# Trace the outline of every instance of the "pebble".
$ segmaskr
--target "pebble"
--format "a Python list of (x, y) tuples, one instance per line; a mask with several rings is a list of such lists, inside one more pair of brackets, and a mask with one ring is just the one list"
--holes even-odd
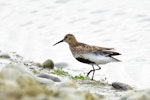
[(2, 54), (1, 53), (0, 58), (4, 58), (7, 59), (11, 57), (7, 54)]
[(46, 74), (42, 73), (43, 74), (39, 74), (36, 76), (43, 78), (50, 79), (54, 81), (55, 82), (61, 82), (61, 81), (58, 77), (54, 77), (56, 76), (50, 74)]
[(54, 68), (54, 64), (52, 60), (50, 59), (46, 60), (44, 63), (43, 61), (42, 67), (45, 68), (53, 69)]
[(125, 91), (133, 89), (131, 88), (132, 87), (124, 83), (117, 82), (113, 82), (112, 84), (113, 88), (118, 89), (116, 90), (121, 90)]

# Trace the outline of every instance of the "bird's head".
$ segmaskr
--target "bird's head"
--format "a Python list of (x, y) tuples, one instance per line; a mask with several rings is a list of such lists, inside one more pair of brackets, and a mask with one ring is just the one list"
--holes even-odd
[(58, 44), (62, 42), (66, 42), (70, 45), (76, 44), (77, 42), (77, 41), (74, 35), (70, 34), (66, 34), (68, 35), (65, 35), (64, 39), (63, 39), (60, 41), (54, 44), (54, 47), (57, 43)]

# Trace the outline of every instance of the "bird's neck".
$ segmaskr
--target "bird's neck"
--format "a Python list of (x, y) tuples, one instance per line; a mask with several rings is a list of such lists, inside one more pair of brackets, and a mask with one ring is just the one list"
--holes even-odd
[(75, 39), (72, 41), (71, 41), (68, 43), (70, 47), (74, 47), (78, 45), (78, 41)]

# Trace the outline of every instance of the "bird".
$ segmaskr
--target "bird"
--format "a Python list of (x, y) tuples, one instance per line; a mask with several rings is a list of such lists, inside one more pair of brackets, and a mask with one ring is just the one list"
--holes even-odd
[[(80, 42), (77, 41), (76, 37), (72, 34), (66, 34), (62, 40), (58, 42), (53, 45), (54, 46), (60, 43), (64, 42), (68, 43), (70, 49), (74, 58), (78, 61), (83, 63), (91, 65), (93, 69), (91, 70), (87, 73), (87, 78), (91, 72), (93, 72), (91, 80), (94, 80), (94, 75), (96, 70), (100, 70), (102, 68), (98, 65), (108, 64), (106, 63), (115, 62), (121, 62), (120, 60), (113, 57), (114, 56), (121, 55), (120, 53), (113, 51), (116, 49), (112, 48), (109, 48), (97, 46), (90, 45)], [(95, 66), (99, 67), (96, 69), (93, 67)]]

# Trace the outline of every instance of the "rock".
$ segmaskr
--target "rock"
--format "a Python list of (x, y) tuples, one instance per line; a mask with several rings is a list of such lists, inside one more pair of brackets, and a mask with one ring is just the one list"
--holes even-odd
[(10, 65), (8, 65), (1, 70), (0, 75), (0, 100), (21, 100), (22, 97), (27, 96), (35, 96), (35, 97), (40, 94), (49, 94), (49, 93), (45, 88), (44, 90), (43, 86), (38, 83), (35, 78), (30, 75), (31, 74), (26, 73), (22, 73), (20, 69), (17, 68), (20, 68), (15, 66), (17, 65), (8, 64)]
[(57, 77), (54, 76), (50, 74), (46, 74), (42, 73), (43, 74), (36, 75), (39, 77), (49, 79), (53, 80), (55, 82), (60, 82), (61, 80)]
[(35, 78), (35, 77), (31, 71), (30, 73), (30, 69), (29, 71), (23, 64), (8, 64), (7, 66), (6, 64), (6, 68), (5, 66), (1, 71), (1, 76), (5, 78), (14, 80), (21, 76), (22, 75), (29, 76), (27, 77)]
[[(61, 90), (60, 88), (58, 92), (56, 89), (55, 93), (56, 97), (58, 95), (61, 99), (58, 100), (101, 100), (105, 97), (95, 94), (91, 94), (93, 93), (87, 92), (77, 91), (76, 89), (72, 88), (61, 88)], [(56, 100), (56, 98), (53, 99)]]
[(47, 68), (52, 69), (54, 68), (54, 64), (52, 60), (50, 59), (49, 59), (45, 61), (42, 65), (43, 68)]
[(7, 54), (2, 54), (1, 53), (0, 58), (4, 58), (7, 59), (11, 57)]
[(121, 98), (120, 100), (150, 100), (150, 89), (147, 89), (145, 90), (133, 91), (126, 95)]
[(44, 78), (36, 77), (36, 79), (38, 82), (39, 83), (49, 87), (50, 86), (54, 85), (55, 83), (55, 82), (49, 79)]
[[(51, 81), (50, 79), (44, 78), (36, 77), (29, 72), (28, 72), (29, 70), (22, 64), (17, 65), (9, 64), (0, 71), (0, 100), (102, 100), (100, 99), (104, 98), (99, 95), (93, 94), (88, 92), (78, 91), (77, 89), (68, 87), (57, 88), (57, 87), (56, 83)], [(40, 84), (39, 81), (41, 82), (48, 83), (46, 84)], [(40, 75), (46, 77), (50, 78), (48, 76), (42, 75)], [(47, 81), (43, 81), (43, 79), (45, 80)], [(59, 82), (57, 83), (62, 83), (60, 82)], [(60, 84), (59, 86), (61, 86)]]
[(113, 88), (118, 90), (122, 90), (126, 91), (127, 90), (131, 90), (132, 88), (132, 87), (126, 84), (118, 82), (113, 82), (112, 84)]

